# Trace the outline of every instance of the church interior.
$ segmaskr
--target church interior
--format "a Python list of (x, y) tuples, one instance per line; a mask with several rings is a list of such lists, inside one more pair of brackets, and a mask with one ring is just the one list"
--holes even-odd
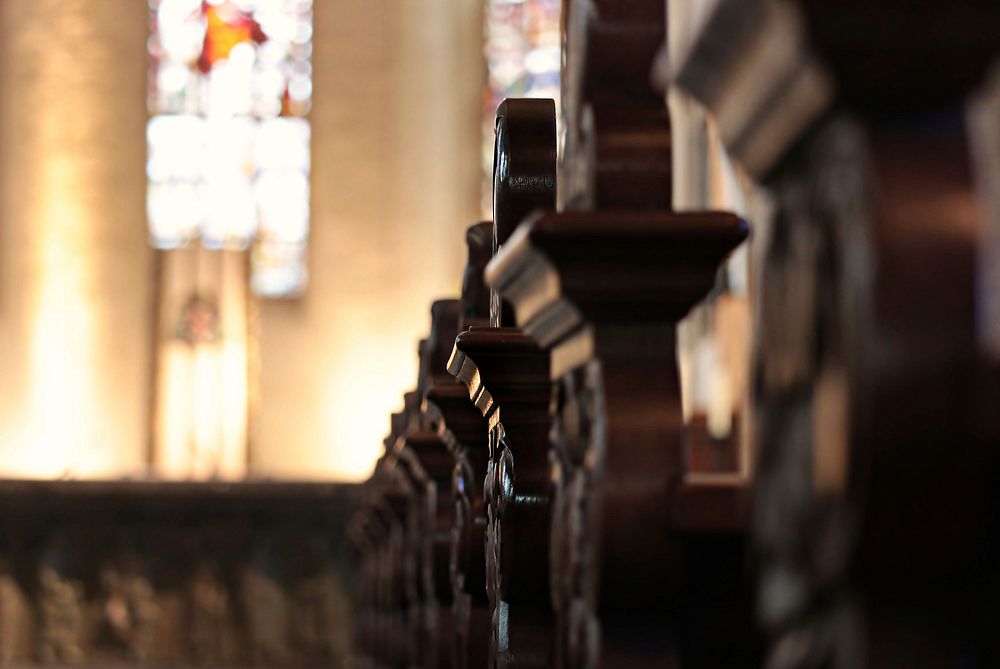
[(997, 1), (773, 0), (0, 0), (0, 667), (324, 667), (352, 669), (770, 669), (983, 668), (1000, 666), (1000, 68), (1000, 5)]

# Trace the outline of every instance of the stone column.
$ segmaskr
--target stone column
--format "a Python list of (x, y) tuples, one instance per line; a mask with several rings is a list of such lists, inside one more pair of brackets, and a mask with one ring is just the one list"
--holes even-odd
[(146, 3), (115, 0), (10, 0), (0, 3), (0, 370), (0, 476), (112, 476), (141, 471), (147, 459), (150, 417), (153, 255), (145, 240)]
[(297, 301), (260, 301), (257, 324), (260, 365), (259, 391), (251, 413), (250, 474), (360, 479), (369, 474), (388, 428), (386, 419), (416, 375), (416, 340), (429, 327), (425, 307), (433, 298), (458, 293), (464, 260), (464, 229), (480, 215), (480, 130), (483, 78), (480, 3), (476, 0), (453, 0), (431, 3), (418, 0), (341, 0), (314, 3), (313, 171), (310, 282), (306, 296)]

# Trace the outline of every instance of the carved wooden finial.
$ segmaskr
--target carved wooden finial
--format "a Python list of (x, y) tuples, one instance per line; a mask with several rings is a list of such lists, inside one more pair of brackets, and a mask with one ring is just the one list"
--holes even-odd
[(565, 138), (560, 166), (560, 209), (670, 209), (672, 168), (670, 122), (662, 96), (651, 82), (651, 72), (654, 61), (666, 38), (665, 2), (621, 2), (617, 0), (566, 0), (563, 7), (564, 45), (561, 104)]
[(431, 328), (427, 343), (427, 376), (425, 383), (424, 393), (443, 377), (450, 381), (447, 371), (447, 364), (455, 338), (459, 331), (459, 324), (462, 305), (460, 300), (452, 299), (434, 301), (431, 308)]
[(493, 254), (493, 221), (485, 221), (470, 226), (466, 232), (466, 242), (468, 250), (467, 262), (463, 277), (462, 292), (462, 315), (460, 330), (465, 330), (473, 326), (480, 326), (489, 324), (489, 290), (484, 281), (483, 272)]
[[(493, 250), (494, 255), (527, 215), (538, 210), (547, 211), (556, 209), (556, 185), (557, 153), (555, 103), (550, 99), (505, 99), (497, 108), (493, 170)], [(497, 327), (513, 325), (513, 316), (494, 290), (490, 292), (490, 324)]]
[(550, 210), (555, 208), (556, 194), (556, 169), (557, 153), (555, 103), (550, 99), (521, 98), (504, 100), (497, 109), (493, 173), (494, 252), (502, 245), (521, 221), (534, 210)]

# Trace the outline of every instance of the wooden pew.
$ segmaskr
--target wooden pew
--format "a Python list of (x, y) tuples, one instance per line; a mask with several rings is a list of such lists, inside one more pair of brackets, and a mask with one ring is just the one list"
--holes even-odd
[[(482, 504), (469, 502), (470, 495), (481, 500), (481, 475), (475, 483), (473, 467), (484, 469), (487, 429), (483, 417), (468, 404), (467, 391), (446, 372), (446, 365), (458, 328), (488, 320), (488, 294), (481, 280), (482, 268), (491, 255), (491, 224), (481, 224), (468, 230), (469, 261), (462, 300), (438, 300), (431, 305), (431, 333), (418, 344), (419, 368), (417, 390), (404, 395), (404, 411), (392, 415), (390, 435), (385, 440), (386, 453), (379, 461), (370, 484), (369, 502), (356, 519), (356, 559), (361, 576), (369, 581), (358, 586), (365, 624), (359, 639), (362, 652), (354, 661), (359, 665), (442, 667), (480, 665), (485, 659), (485, 617), (474, 568), (468, 569), (471, 579), (453, 568), (459, 555), (476, 554), (473, 545), (477, 523), (473, 509), (482, 510)], [(480, 624), (471, 631), (472, 617)]]
[(489, 619), (484, 576), (484, 540), (486, 523), (483, 499), (483, 479), (486, 467), (488, 426), (482, 415), (469, 404), (466, 389), (458, 384), (438, 384), (429, 391), (426, 400), (426, 411), (441, 438), (447, 445), (452, 458), (451, 480), (447, 490), (449, 503), (453, 505), (453, 512), (448, 560), (449, 576), (453, 606), (453, 637), (451, 655), (452, 667), (466, 667), (485, 666), (487, 660)]
[(342, 662), (339, 631), (353, 622), (342, 607), (349, 591), (340, 585), (340, 535), (362, 492), (351, 485), (262, 481), (229, 482), (131, 481), (52, 481), (4, 480), (0, 488), (0, 662), (6, 666), (50, 667), (73, 664), (85, 666), (317, 666)]
[[(489, 450), (486, 462), (484, 494), (487, 523), (485, 538), (486, 592), (489, 606), (490, 640), (489, 667), (550, 667), (551, 661), (553, 619), (548, 600), (549, 585), (547, 555), (549, 516), (548, 434), (552, 423), (549, 402), (548, 356), (514, 328), (500, 326), (510, 324), (510, 309), (491, 291), (490, 327), (472, 328), (459, 336), (448, 369), (468, 388), (467, 397), (489, 424)], [(495, 149), (494, 192), (493, 250), (503, 245), (518, 218), (537, 208), (550, 209), (555, 206), (556, 133), (553, 101), (523, 99), (503, 102), (498, 112)], [(512, 470), (516, 458), (517, 475)]]
[(431, 331), (424, 345), (416, 406), (413, 411), (417, 425), (403, 439), (399, 453), (411, 462), (411, 470), (424, 495), (416, 502), (415, 520), (410, 524), (412, 542), (409, 549), (416, 552), (414, 563), (417, 571), (418, 597), (421, 602), (421, 632), (418, 641), (420, 665), (429, 668), (450, 666), (453, 627), (452, 592), (449, 568), (454, 518), (454, 507), (451, 497), (454, 457), (451, 449), (423, 410), (425, 396), (441, 382), (452, 383), (444, 368), (452, 344), (457, 334), (462, 306), (458, 299), (436, 300), (431, 307)]
[[(363, 591), (375, 592), (374, 612), (363, 613), (362, 618), (373, 620), (374, 632), (363, 631), (360, 641), (364, 644), (354, 664), (396, 667), (429, 667), (450, 666), (452, 623), (451, 591), (448, 569), (452, 521), (450, 494), (453, 460), (446, 443), (432, 428), (422, 410), (422, 396), (439, 376), (430, 372), (448, 350), (439, 343), (454, 340), (461, 306), (458, 300), (440, 300), (431, 305), (431, 335), (418, 344), (418, 390), (404, 394), (404, 411), (392, 415), (390, 435), (385, 440), (386, 452), (378, 462), (369, 486), (367, 503), (359, 514), (381, 513), (382, 533), (395, 541), (370, 541), (367, 556), (360, 547), (359, 562), (377, 565), (361, 570), (376, 582), (360, 586)], [(364, 515), (357, 522), (365, 523)]]
[[(677, 214), (670, 212), (670, 135), (665, 104), (649, 83), (650, 66), (664, 39), (663, 3), (570, 3), (565, 3), (567, 63), (564, 104), (567, 137), (560, 188), (563, 195), (561, 212), (531, 215), (507, 241), (487, 270), (487, 280), (512, 308), (518, 326), (549, 353), (549, 379), (557, 384), (552, 450), (554, 509), (551, 533), (552, 604), (558, 620), (554, 651), (554, 666), (755, 666), (758, 649), (752, 626), (743, 552), (743, 495), (746, 482), (737, 471), (698, 472), (688, 468), (676, 360), (675, 331), (677, 321), (712, 289), (720, 262), (747, 235), (746, 223), (723, 213)], [(517, 163), (518, 146), (503, 155), (499, 138), (495, 166)], [(506, 202), (503, 179), (495, 179), (495, 202)]]
[(491, 610), (491, 667), (551, 667), (553, 619), (549, 602), (549, 570), (548, 557), (551, 493), (548, 450), (552, 416), (550, 411), (551, 385), (548, 373), (548, 356), (529, 338), (513, 328), (472, 328), (458, 336), (449, 368), (468, 389), (466, 397), (489, 421), (489, 449), (484, 490), (488, 523), (485, 539), (486, 588)]
[[(751, 425), (757, 450), (752, 481), (730, 443), (706, 444), (703, 426), (682, 421), (674, 329), (678, 320), (713, 289), (720, 262), (747, 234), (746, 223), (724, 212), (671, 213), (672, 156), (669, 119), (661, 96), (649, 83), (651, 65), (665, 38), (663, 1), (566, 0), (562, 110), (566, 142), (556, 169), (553, 108), (542, 101), (508, 101), (498, 112), (489, 327), (460, 324), (448, 368), (462, 385), (443, 379), (426, 343), (420, 380), (396, 426), (377, 477), (381, 491), (357, 523), (358, 602), (377, 611), (363, 622), (362, 640), (391, 666), (440, 666), (446, 622), (432, 606), (453, 600), (453, 666), (637, 667), (992, 666), (998, 658), (997, 506), (998, 354), (978, 348), (976, 326), (990, 319), (975, 307), (975, 190), (970, 167), (983, 151), (1000, 154), (1000, 129), (977, 138), (997, 145), (971, 146), (961, 106), (1000, 52), (994, 33), (1000, 10), (995, 2), (896, 4), (802, 0), (720, 0), (688, 53), (671, 65), (673, 81), (711, 110), (730, 155), (774, 197), (775, 219), (761, 228), (762, 266), (756, 269)], [(465, 313), (485, 296), (470, 260), (463, 295)], [(766, 657), (754, 627), (747, 575), (757, 570), (757, 621), (768, 634)], [(452, 527), (449, 592), (441, 589), (442, 530)], [(451, 511), (426, 491), (441, 491), (451, 464)]]
[[(926, 3), (904, 7), (896, 3), (744, 2), (722, 0), (685, 60), (673, 64), (676, 82), (713, 110), (729, 152), (771, 193), (777, 207), (764, 248), (753, 384), (759, 454), (753, 520), (761, 622), (769, 632), (769, 667), (838, 666), (989, 666), (999, 661), (992, 621), (998, 620), (996, 565), (996, 432), (975, 414), (994, 383), (975, 381), (993, 365), (977, 352), (974, 265), (976, 214), (970, 139), (962, 106), (1000, 53), (1000, 42), (991, 28), (1000, 18), (1000, 5), (988, 2)], [(762, 57), (774, 43), (787, 45), (783, 52)]]
[[(424, 411), (430, 426), (447, 445), (453, 457), (450, 499), (454, 509), (449, 564), (453, 606), (453, 639), (451, 651), (452, 666), (458, 668), (486, 666), (488, 653), (489, 610), (484, 575), (485, 554), (484, 549), (486, 521), (483, 486), (488, 456), (488, 421), (469, 402), (466, 388), (448, 375), (437, 378), (425, 396)], [(487, 323), (489, 316), (489, 293), (482, 279), (482, 271), (492, 254), (492, 222), (482, 222), (467, 229), (468, 260), (464, 274), (461, 303), (462, 309), (458, 330), (463, 331), (473, 326)], [(441, 339), (442, 351), (450, 353), (449, 341)]]
[[(718, 262), (746, 235), (745, 223), (730, 214), (681, 214), (594, 211), (542, 215), (526, 222), (488, 268), (487, 278), (511, 302), (519, 324), (551, 354), (550, 377), (560, 383), (555, 455), (558, 506), (553, 527), (554, 555), (561, 555), (557, 608), (565, 617), (565, 666), (667, 666), (678, 658), (697, 663), (704, 653), (722, 652), (719, 640), (704, 639), (704, 645), (687, 646), (720, 611), (712, 610), (706, 587), (722, 581), (734, 587), (719, 590), (719, 608), (741, 602), (741, 480), (737, 474), (700, 474), (686, 472), (674, 334), (677, 320), (712, 287)], [(685, 569), (701, 559), (715, 559), (718, 571), (697, 579)], [(639, 643), (628, 641), (642, 624), (658, 630)], [(690, 636), (680, 629), (690, 625)]]

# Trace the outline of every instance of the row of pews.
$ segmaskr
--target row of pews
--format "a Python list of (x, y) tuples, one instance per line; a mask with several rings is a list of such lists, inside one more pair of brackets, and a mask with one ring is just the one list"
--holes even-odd
[(221, 482), (135, 481), (30, 481), (3, 480), (0, 489), (0, 667), (51, 667), (65, 665), (97, 667), (317, 667), (342, 666), (350, 646), (351, 623), (343, 557), (343, 529), (358, 503), (355, 487), (343, 484), (263, 481)]
[[(679, 56), (667, 57), (667, 4), (660, 0), (565, 0), (561, 110), (549, 99), (508, 99), (497, 109), (492, 221), (470, 226), (462, 295), (432, 304), (430, 333), (419, 345), (420, 377), (397, 415), (348, 536), (355, 571), (356, 667), (550, 667), (566, 668), (771, 667), (997, 667), (1000, 617), (1000, 497), (997, 493), (998, 376), (1000, 282), (987, 261), (1000, 248), (989, 217), (1000, 218), (1000, 82), (986, 88), (988, 67), (1000, 52), (998, 3), (823, 3), (806, 0), (718, 0)], [(750, 223), (732, 212), (673, 208), (676, 158), (667, 103), (658, 76), (708, 112), (729, 155), (769, 199), (770, 215), (755, 221), (752, 256), (749, 397), (736, 421), (748, 438), (713, 439), (684, 415), (677, 324), (724, 288), (724, 263), (751, 233)]]

